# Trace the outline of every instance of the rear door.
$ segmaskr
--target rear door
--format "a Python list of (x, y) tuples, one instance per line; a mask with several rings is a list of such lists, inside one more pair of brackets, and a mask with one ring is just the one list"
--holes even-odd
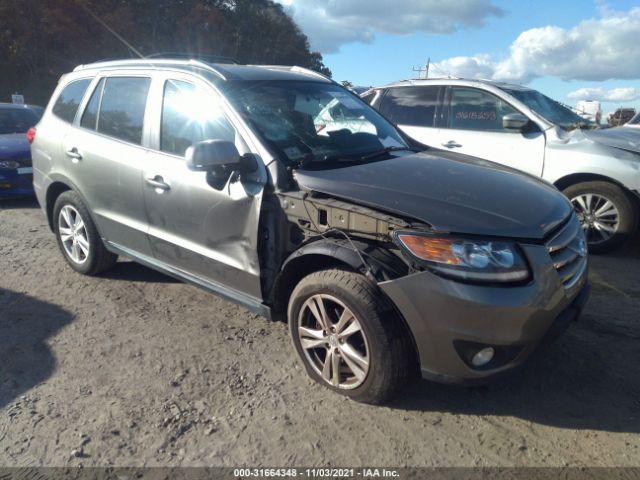
[(154, 85), (152, 106), (150, 112), (153, 118), (151, 151), (147, 154), (143, 176), (143, 188), (149, 221), (149, 236), (154, 256), (160, 261), (226, 295), (241, 301), (260, 302), (262, 298), (260, 283), (260, 271), (257, 247), (258, 225), (263, 189), (267, 178), (265, 166), (259, 158), (257, 171), (237, 179), (230, 178), (221, 183), (209, 173), (192, 171), (187, 168), (184, 156), (186, 149), (198, 141), (214, 139), (234, 142), (241, 155), (254, 151), (246, 141), (239, 121), (212, 87), (194, 76), (177, 74), (165, 75)]
[(430, 86), (408, 86), (389, 88), (381, 99), (379, 109), (382, 114), (398, 126), (408, 135), (421, 143), (438, 148), (438, 141), (440, 137), (440, 129), (436, 126), (443, 88), (439, 86)]
[(127, 72), (122, 74), (112, 73), (97, 76), (91, 87), (91, 95), (86, 98), (77, 123), (65, 136), (63, 143), (69, 171), (93, 213), (101, 233), (108, 241), (137, 253), (150, 254), (150, 249), (147, 237), (147, 221), (142, 190), (142, 167), (147, 154), (145, 127), (145, 111), (152, 78), (146, 73)]
[(501, 121), (506, 114), (521, 113), (507, 102), (489, 92), (475, 88), (454, 86), (448, 88), (446, 107), (443, 113), (443, 127), (439, 131), (435, 146), (503, 164), (538, 176), (542, 175), (544, 158), (545, 136), (537, 126), (531, 124), (531, 128), (523, 132), (504, 129)]

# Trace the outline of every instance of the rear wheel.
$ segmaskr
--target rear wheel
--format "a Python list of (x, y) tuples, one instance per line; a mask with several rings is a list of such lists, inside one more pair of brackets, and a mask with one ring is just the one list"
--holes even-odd
[(620, 246), (633, 235), (636, 225), (636, 211), (632, 201), (622, 188), (612, 183), (600, 181), (578, 183), (569, 187), (562, 191), (570, 200), (583, 227), (589, 247), (589, 251), (593, 253), (603, 253), (611, 251)]
[(76, 192), (68, 191), (61, 194), (57, 199), (54, 206), (54, 230), (58, 244), (68, 264), (75, 270), (82, 274), (93, 275), (106, 271), (114, 266), (117, 260), (117, 256), (106, 249), (91, 218), (88, 210)]
[(353, 272), (334, 269), (316, 272), (304, 278), (295, 288), (290, 299), (288, 314), (290, 330), (294, 346), (309, 375), (319, 383), (339, 393), (365, 403), (381, 403), (387, 400), (407, 382), (416, 364), (414, 349), (407, 331), (395, 313), (381, 297), (375, 286), (363, 276)]

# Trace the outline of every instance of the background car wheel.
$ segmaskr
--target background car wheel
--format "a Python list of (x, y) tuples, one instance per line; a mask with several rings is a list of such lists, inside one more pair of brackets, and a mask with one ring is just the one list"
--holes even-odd
[(406, 329), (397, 315), (380, 294), (375, 285), (359, 274), (343, 270), (333, 269), (316, 272), (304, 278), (295, 288), (290, 299), (288, 313), (290, 331), (294, 346), (308, 373), (317, 382), (353, 399), (365, 403), (381, 403), (386, 401), (406, 383), (417, 368), (417, 362), (412, 342)]
[(570, 200), (583, 226), (591, 253), (603, 253), (608, 252), (620, 246), (633, 235), (636, 227), (636, 209), (631, 199), (621, 188), (614, 184), (600, 181), (576, 183), (562, 191)]
[(94, 275), (112, 268), (117, 260), (117, 256), (106, 249), (91, 218), (88, 210), (81, 200), (78, 194), (72, 191), (68, 191), (61, 194), (57, 199), (54, 206), (54, 230), (59, 247), (68, 263), (74, 270), (87, 275)]

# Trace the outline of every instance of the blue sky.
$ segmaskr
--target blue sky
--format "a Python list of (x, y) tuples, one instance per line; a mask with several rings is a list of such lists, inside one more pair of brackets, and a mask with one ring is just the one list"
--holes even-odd
[(640, 108), (640, 2), (628, 0), (593, 1), (589, 0), (518, 0), (309, 0), (278, 0), (283, 3), (310, 39), (312, 48), (320, 51), (337, 81), (348, 80), (359, 86), (380, 85), (400, 79), (416, 77), (411, 67), (425, 63), (429, 56), (434, 64), (430, 76), (441, 76), (446, 73), (457, 76), (491, 78), (529, 85), (558, 100), (573, 105), (581, 98), (601, 99), (605, 114), (620, 106)]

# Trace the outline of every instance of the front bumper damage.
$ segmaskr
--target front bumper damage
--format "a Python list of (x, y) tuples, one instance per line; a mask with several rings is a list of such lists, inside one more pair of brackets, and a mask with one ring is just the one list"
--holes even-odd
[[(544, 245), (521, 245), (532, 267), (534, 278), (529, 284), (520, 286), (493, 286), (466, 284), (443, 278), (429, 271), (423, 271), (378, 284), (404, 318), (414, 338), (423, 377), (447, 383), (475, 383), (508, 371), (522, 364), (542, 342), (562, 332), (570, 322), (578, 317), (588, 298), (589, 289), (586, 269), (578, 281), (569, 288), (564, 287)], [(473, 367), (467, 360), (466, 351), (481, 348), (485, 346), (495, 347), (496, 357), (483, 368)]]

